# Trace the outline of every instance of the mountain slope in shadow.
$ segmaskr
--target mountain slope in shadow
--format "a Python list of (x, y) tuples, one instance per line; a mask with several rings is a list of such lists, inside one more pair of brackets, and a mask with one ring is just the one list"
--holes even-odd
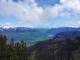
[(78, 49), (78, 52), (80, 52), (80, 31), (67, 31), (65, 32), (61, 32), (57, 34), (54, 38), (43, 41), (41, 41), (34, 45), (29, 48), (29, 50), (31, 53), (30, 52), (31, 56), (34, 52), (35, 57), (34, 55), (34, 60), (69, 60), (73, 59), (74, 60), (76, 55), (74, 54), (78, 54), (79, 57), (80, 53), (75, 53)]

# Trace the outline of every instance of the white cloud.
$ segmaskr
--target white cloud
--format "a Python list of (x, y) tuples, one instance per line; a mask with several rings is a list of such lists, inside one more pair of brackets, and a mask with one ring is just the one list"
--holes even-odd
[[(15, 16), (15, 17), (23, 20), (33, 20), (34, 19), (34, 20), (38, 20), (40, 16), (42, 14), (42, 9), (35, 6), (29, 6), (29, 5), (24, 6), (20, 4), (17, 4), (17, 3), (11, 3), (11, 2), (9, 2), (7, 3), (7, 2), (2, 2), (0, 3), (0, 8), (1, 10), (0, 10), (0, 15), (3, 15), (4, 16), (6, 15), (6, 16), (9, 16), (10, 17), (10, 16)], [(34, 4), (33, 5), (34, 5)], [(3, 14), (4, 14), (4, 15)]]
[(79, 12), (80, 10), (80, 0), (61, 0), (61, 2), (64, 7), (64, 8), (71, 9), (77, 12)]
[[(4, 16), (5, 18), (8, 17), (8, 18), (12, 16), (16, 17), (19, 21), (20, 19), (20, 22), (25, 23), (27, 24), (24, 24), (28, 26), (39, 27), (44, 27), (48, 24), (46, 22), (45, 24), (43, 20), (47, 21), (46, 20), (53, 18), (51, 19), (53, 19), (60, 16), (63, 17), (67, 16), (66, 15), (70, 17), (72, 17), (73, 15), (73, 17), (78, 19), (79, 21), (80, 17), (79, 19), (80, 15), (79, 16), (80, 12), (80, 0), (60, 0), (60, 3), (62, 4), (55, 4), (54, 6), (48, 7), (47, 6), (44, 10), (42, 7), (38, 7), (36, 2), (34, 1), (36, 0), (25, 0), (22, 2), (17, 3), (13, 2), (11, 1), (13, 0), (9, 0), (8, 2), (5, 0), (0, 0), (3, 2), (0, 2), (0, 16)], [(29, 21), (29, 25), (28, 23)]]

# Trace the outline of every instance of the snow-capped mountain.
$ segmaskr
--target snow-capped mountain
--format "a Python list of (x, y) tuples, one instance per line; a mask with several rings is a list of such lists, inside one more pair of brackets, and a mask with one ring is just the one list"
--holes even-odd
[(16, 27), (10, 24), (6, 24), (4, 25), (0, 25), (0, 28), (5, 29), (14, 28)]
[(4, 31), (9, 32), (13, 31), (11, 32), (16, 31), (14, 32), (19, 31), (25, 31), (30, 28), (22, 27), (18, 27), (10, 25), (0, 25), (0, 32), (6, 32)]

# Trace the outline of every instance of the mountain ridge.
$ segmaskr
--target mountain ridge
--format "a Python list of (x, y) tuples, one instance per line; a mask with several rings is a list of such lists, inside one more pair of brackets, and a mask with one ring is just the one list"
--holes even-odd
[(3, 28), (4, 27), (0, 28), (0, 34), (3, 34), (7, 36), (9, 41), (12, 39), (14, 39), (16, 42), (19, 41), (23, 40), (30, 44), (33, 44), (38, 41), (42, 41), (47, 39), (52, 38), (57, 34), (61, 32), (72, 31), (80, 31), (80, 28), (67, 27), (53, 28), (49, 29), (41, 28), (42, 29), (38, 28), (32, 28), (22, 27), (18, 27), (5, 29)]

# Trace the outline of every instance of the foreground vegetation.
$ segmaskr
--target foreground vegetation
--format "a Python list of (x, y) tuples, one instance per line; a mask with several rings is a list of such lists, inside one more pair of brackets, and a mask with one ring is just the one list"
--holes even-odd
[(0, 60), (80, 60), (80, 37), (77, 37), (74, 39), (65, 38), (65, 40), (61, 40), (57, 41), (58, 40), (50, 39), (45, 41), (39, 42), (36, 44), (32, 46), (28, 47), (27, 44), (23, 41), (15, 43), (14, 44), (14, 40), (12, 38), (10, 43), (7, 43), (7, 37), (3, 35), (0, 35)]

